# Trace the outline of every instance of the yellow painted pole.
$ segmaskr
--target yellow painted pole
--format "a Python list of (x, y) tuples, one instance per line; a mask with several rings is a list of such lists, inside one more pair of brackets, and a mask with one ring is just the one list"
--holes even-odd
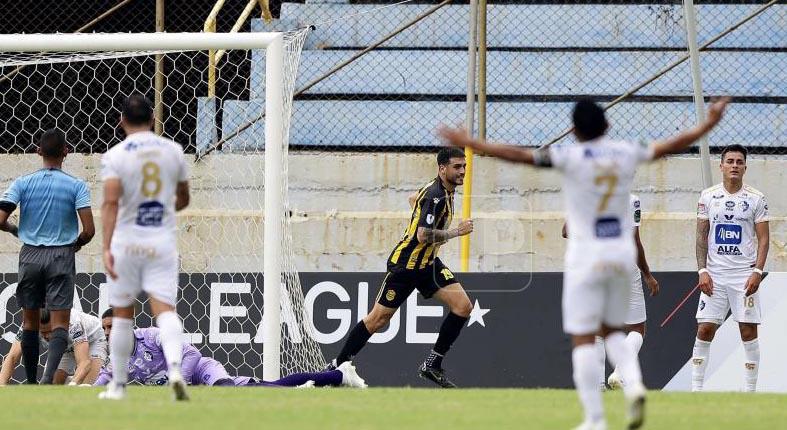
[[(479, 10), (478, 23), (478, 34), (479, 38), (478, 49), (478, 107), (479, 111), (478, 120), (478, 138), (483, 140), (486, 139), (486, 80), (487, 48), (487, 0), (479, 0), (478, 6)], [(472, 195), (473, 163), (473, 158), (474, 152), (470, 149), (466, 149), (465, 154), (467, 163), (467, 167), (463, 189), (463, 196), (462, 219), (471, 219)], [(461, 238), (460, 253), (460, 266), (462, 271), (469, 272), (470, 248), (470, 237), (468, 235)]]
[[(470, 0), (468, 54), (467, 84), (465, 129), (472, 136), (474, 133), (474, 120), (476, 81), (477, 33), (478, 27), (478, 4), (477, 0)], [(467, 164), (463, 187), (462, 206), (462, 219), (467, 219), (471, 217), (472, 195), (473, 157), (473, 151), (469, 148), (465, 148), (465, 156)], [(469, 271), (470, 240), (470, 235), (465, 235), (460, 238), (460, 270), (464, 272)]]

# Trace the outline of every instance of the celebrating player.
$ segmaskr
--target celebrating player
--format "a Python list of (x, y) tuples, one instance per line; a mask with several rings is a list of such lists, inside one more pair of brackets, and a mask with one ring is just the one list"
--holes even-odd
[[(102, 332), (101, 321), (97, 317), (72, 309), (66, 347), (53, 378), (53, 384), (65, 384), (68, 375), (72, 377), (69, 385), (92, 384), (96, 379), (107, 358), (107, 349), (106, 340)], [(0, 385), (4, 385), (9, 382), (15, 368), (18, 364), (22, 355), (21, 339), (22, 331), (17, 332), (16, 340), (4, 359), (0, 373)], [(49, 311), (43, 309), (41, 313), (39, 329), (42, 339), (42, 347), (47, 348), (51, 338), (52, 328)]]
[(176, 400), (187, 400), (186, 384), (181, 373), (183, 338), (182, 323), (175, 310), (178, 287), (178, 260), (175, 213), (189, 204), (188, 171), (182, 147), (176, 143), (158, 136), (150, 131), (154, 121), (151, 103), (143, 95), (132, 95), (124, 101), (120, 123), (126, 135), (125, 140), (111, 148), (102, 158), (102, 178), (104, 182), (104, 200), (102, 208), (103, 232), (103, 258), (109, 285), (109, 302), (114, 310), (113, 330), (110, 339), (110, 357), (115, 369), (112, 380), (100, 395), (101, 399), (121, 399), (125, 397), (128, 362), (134, 346), (133, 324), (135, 299), (143, 290), (147, 293), (150, 305), (160, 331), (160, 338), (168, 369), (168, 379)]
[[(229, 386), (293, 387), (304, 386), (346, 386), (358, 388), (366, 388), (365, 382), (356, 372), (351, 363), (345, 362), (335, 370), (311, 373), (296, 373), (275, 381), (261, 381), (254, 378), (241, 376), (231, 377), (221, 363), (211, 358), (205, 357), (192, 345), (184, 344), (182, 348), (182, 374), (185, 382), (192, 385)], [(168, 383), (167, 364), (161, 341), (161, 331), (157, 328), (139, 328), (134, 331), (133, 345), (131, 359), (128, 365), (128, 373), (131, 380), (147, 385), (162, 385)], [(101, 322), (107, 339), (111, 336), (113, 322), (112, 309), (108, 309), (102, 316)], [(112, 380), (113, 368), (109, 365), (102, 370), (94, 385), (106, 385)]]
[[(642, 283), (641, 272), (648, 287), (651, 296), (657, 295), (659, 291), (659, 284), (650, 271), (645, 254), (644, 247), (641, 241), (639, 228), (641, 219), (641, 203), (638, 196), (631, 194), (629, 208), (633, 222), (635, 243), (637, 250), (637, 267), (632, 278), (628, 312), (625, 322), (626, 340), (637, 356), (642, 346), (645, 333), (645, 324), (647, 317)], [(623, 382), (616, 368), (610, 375), (608, 379), (604, 378), (606, 356), (602, 336), (597, 336), (596, 341), (602, 372), (599, 386), (605, 389), (605, 380), (613, 390), (621, 388)], [(563, 237), (567, 238), (567, 227), (564, 223), (562, 233)]]
[(454, 189), (463, 183), (466, 164), (464, 153), (457, 149), (444, 148), (437, 154), (438, 176), (409, 198), (413, 208), (411, 219), (403, 237), (394, 248), (387, 261), (387, 273), (378, 294), (377, 301), (369, 314), (353, 328), (339, 355), (328, 367), (333, 368), (353, 358), (365, 345), (372, 335), (386, 325), (404, 301), (416, 289), (426, 298), (435, 297), (449, 307), (449, 312), (442, 325), (435, 345), (419, 369), (419, 375), (445, 388), (456, 387), (446, 376), (442, 366), (442, 359), (459, 335), (469, 316), (472, 306), (466, 293), (451, 271), (437, 257), (438, 250), (443, 243), (453, 238), (469, 234), (474, 230), (472, 220), (462, 220), (456, 228), (450, 228), (454, 210)]
[(738, 323), (745, 354), (744, 371), (746, 392), (756, 391), (760, 353), (758, 338), (758, 326), (761, 322), (761, 304), (758, 292), (769, 248), (769, 229), (767, 200), (761, 192), (743, 183), (743, 177), (746, 171), (747, 151), (742, 145), (730, 145), (722, 151), (720, 168), (724, 181), (703, 191), (698, 202), (696, 249), (699, 278), (698, 286), (701, 292), (697, 314), (698, 328), (692, 358), (692, 391), (702, 391), (711, 343), (718, 328), (731, 310), (733, 319)]
[(585, 420), (577, 429), (586, 430), (606, 429), (601, 393), (597, 387), (599, 376), (598, 355), (594, 346), (595, 335), (600, 332), (604, 336), (607, 354), (625, 382), (623, 389), (627, 402), (629, 429), (639, 428), (644, 420), (645, 391), (637, 358), (627, 342), (623, 330), (629, 307), (630, 284), (636, 261), (636, 247), (631, 232), (633, 228), (628, 208), (631, 188), (637, 165), (685, 149), (715, 126), (721, 118), (727, 103), (726, 99), (712, 105), (704, 122), (693, 128), (666, 140), (648, 145), (617, 141), (605, 136), (608, 126), (603, 109), (589, 99), (577, 102), (573, 112), (574, 133), (579, 144), (533, 150), (517, 146), (493, 144), (473, 139), (463, 130), (443, 128), (440, 133), (445, 140), (456, 146), (465, 147), (506, 160), (544, 167), (554, 167), (563, 172), (564, 183), (563, 187), (569, 235), (565, 263), (563, 298), (563, 329), (572, 336), (573, 346), (572, 358), (575, 384), (585, 411)]

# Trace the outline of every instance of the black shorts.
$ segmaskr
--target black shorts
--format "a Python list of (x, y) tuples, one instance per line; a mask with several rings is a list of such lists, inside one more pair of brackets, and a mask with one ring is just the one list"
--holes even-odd
[(51, 310), (64, 310), (73, 308), (75, 272), (75, 254), (73, 245), (50, 247), (23, 245), (19, 255), (19, 277), (16, 295), (19, 306), (24, 309), (38, 309), (44, 307)]
[(454, 275), (439, 259), (435, 258), (434, 263), (423, 269), (417, 270), (407, 269), (389, 266), (388, 270), (380, 288), (376, 301), (381, 305), (392, 308), (398, 308), (410, 295), (414, 289), (418, 290), (424, 298), (430, 298), (440, 289), (458, 282)]

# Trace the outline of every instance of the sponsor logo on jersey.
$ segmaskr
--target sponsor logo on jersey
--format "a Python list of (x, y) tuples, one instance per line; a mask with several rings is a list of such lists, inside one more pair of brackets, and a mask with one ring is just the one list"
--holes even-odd
[(734, 209), (735, 205), (735, 203), (731, 201), (727, 201), (725, 202), (726, 210), (731, 211)]
[(434, 215), (430, 214), (427, 214), (426, 219), (426, 223), (430, 225), (433, 224), (434, 220)]
[(743, 200), (745, 201), (741, 201), (739, 205), (740, 205), (742, 212), (746, 212), (749, 208), (750, 206), (747, 201)]
[(699, 305), (699, 309), (701, 310), (705, 310), (704, 309), (706, 305), (706, 302), (703, 300), (701, 300)]
[(716, 244), (723, 245), (738, 245), (742, 243), (742, 228), (740, 225), (730, 224), (717, 224), (715, 228), (715, 238)]
[(724, 194), (720, 194), (716, 195), (712, 195), (712, 199), (720, 199), (724, 197)]
[(639, 209), (641, 205), (639, 200), (635, 200), (633, 205), (635, 209)]
[(724, 216), (727, 221), (729, 221), (733, 220), (735, 216), (732, 214), (728, 214), (730, 215), (725, 214)]
[(145, 361), (152, 361), (152, 355), (149, 351), (145, 351), (143, 354), (143, 357)]
[(642, 210), (638, 209), (634, 211), (634, 219), (635, 223), (639, 223), (641, 219), (641, 211)]
[(720, 245), (717, 251), (717, 255), (739, 256), (743, 255), (742, 254), (738, 246), (734, 245)]

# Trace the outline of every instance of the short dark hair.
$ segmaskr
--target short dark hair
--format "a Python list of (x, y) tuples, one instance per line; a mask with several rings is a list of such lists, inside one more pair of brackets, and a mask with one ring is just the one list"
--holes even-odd
[(149, 123), (153, 117), (153, 110), (152, 105), (148, 99), (142, 94), (132, 94), (124, 100), (122, 108), (122, 114), (127, 123), (134, 125), (143, 125)]
[(39, 147), (42, 156), (49, 158), (58, 158), (63, 156), (66, 146), (66, 142), (65, 135), (58, 129), (53, 128), (44, 131), (39, 140)]
[(110, 307), (104, 311), (101, 317), (101, 319), (103, 319), (109, 317), (113, 317), (113, 308)]
[(726, 147), (722, 150), (721, 157), (722, 161), (724, 160), (727, 153), (731, 152), (735, 152), (743, 154), (744, 161), (746, 161), (748, 153), (747, 149), (742, 145), (738, 144), (734, 144)]
[(448, 148), (443, 148), (438, 152), (437, 157), (437, 162), (439, 166), (447, 165), (450, 161), (451, 158), (465, 158), (465, 154), (461, 149), (454, 147)]
[(46, 309), (41, 309), (40, 314), (40, 323), (43, 324), (48, 324), (50, 321), (50, 312)]
[(574, 128), (582, 138), (589, 140), (595, 139), (601, 136), (606, 132), (608, 125), (603, 108), (596, 103), (591, 99), (586, 98), (577, 102), (574, 108), (572, 116)]

